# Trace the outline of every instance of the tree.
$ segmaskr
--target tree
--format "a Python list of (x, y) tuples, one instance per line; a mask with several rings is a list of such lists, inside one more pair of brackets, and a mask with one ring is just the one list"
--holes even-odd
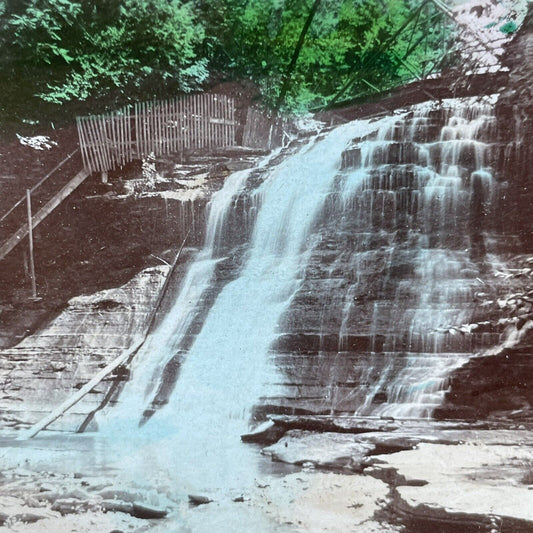
[(211, 68), (238, 76), (250, 77), (260, 85), (265, 99), (273, 105), (282, 96), (286, 107), (293, 109), (325, 103), (347, 83), (352, 93), (367, 91), (369, 86), (388, 87), (424, 73), (426, 63), (440, 55), (443, 37), (440, 24), (445, 19), (442, 13), (420, 8), (424, 2), (412, 0), (296, 0), (217, 0), (213, 3), (199, 2), (206, 33)]
[[(5, 12), (3, 48), (8, 52), (9, 61), (3, 61), (2, 70), (10, 69), (12, 74), (38, 73), (34, 80), (34, 91), (43, 100), (56, 103), (116, 93), (130, 97), (151, 97), (153, 93), (170, 87), (183, 91), (189, 91), (199, 86), (207, 76), (206, 61), (197, 58), (196, 48), (201, 44), (204, 34), (201, 26), (196, 20), (192, 5), (178, 0), (99, 0), (92, 2), (61, 0), (30, 0), (21, 12)], [(43, 66), (47, 67), (48, 76), (42, 76)]]

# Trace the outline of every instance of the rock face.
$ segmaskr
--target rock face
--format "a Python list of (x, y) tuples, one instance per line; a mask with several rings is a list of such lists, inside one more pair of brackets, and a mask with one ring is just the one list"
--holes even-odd
[(531, 419), (531, 407), (533, 403), (533, 392), (531, 386), (533, 378), (533, 367), (531, 361), (531, 348), (507, 350), (498, 355), (473, 358), (466, 365), (452, 373), (450, 380), (450, 389), (442, 406), (436, 409), (435, 416), (441, 418), (485, 418), (490, 415), (495, 416), (499, 415), (514, 418), (518, 425), (521, 420)]
[[(36, 422), (93, 377), (100, 369), (126, 349), (144, 328), (169, 267), (162, 266), (145, 270), (122, 287), (99, 292), (89, 296), (80, 296), (70, 300), (68, 307), (38, 335), (30, 336), (13, 348), (0, 351), (0, 379), (4, 393), (1, 400), (2, 426), (6, 428), (17, 429)], [(127, 379), (128, 375), (120, 372), (120, 368), (91, 392), (81, 404), (53, 425), (52, 429), (64, 428), (72, 430), (78, 427), (89, 412), (98, 407), (113, 382)]]

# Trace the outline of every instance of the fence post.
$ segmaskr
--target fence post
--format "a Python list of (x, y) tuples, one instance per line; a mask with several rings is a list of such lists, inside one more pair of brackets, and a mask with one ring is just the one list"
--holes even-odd
[(31, 204), (31, 193), (30, 189), (26, 189), (27, 204), (28, 226), (29, 249), (30, 255), (29, 259), (30, 263), (30, 273), (32, 288), (32, 298), (35, 299), (37, 298), (36, 286), (35, 269), (34, 258), (33, 235), (32, 211)]

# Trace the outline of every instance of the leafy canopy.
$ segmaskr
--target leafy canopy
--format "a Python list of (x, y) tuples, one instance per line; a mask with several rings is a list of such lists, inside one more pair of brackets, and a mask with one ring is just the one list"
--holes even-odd
[[(316, 4), (316, 0), (95, 0), (0, 0), (0, 43), (3, 52), (0, 61), (0, 77), (21, 81), (42, 100), (56, 104), (72, 101), (102, 99), (115, 95), (117, 101), (149, 98), (156, 95), (195, 90), (211, 80), (250, 78), (258, 84), (267, 103), (277, 105), (282, 94), (284, 107), (300, 109), (327, 102), (340, 91), (347, 95), (389, 87), (437, 68), (447, 30), (440, 15), (426, 8), (419, 10), (422, 0), (322, 0)], [(294, 63), (289, 67), (302, 36), (304, 42)], [(311, 19), (307, 33), (301, 31)], [(312, 6), (318, 7), (311, 20)]]

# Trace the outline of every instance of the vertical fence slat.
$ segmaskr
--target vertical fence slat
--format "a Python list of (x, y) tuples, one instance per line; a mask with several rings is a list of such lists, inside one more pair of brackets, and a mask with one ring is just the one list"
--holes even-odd
[(160, 155), (162, 151), (161, 149), (162, 145), (161, 130), (161, 106), (157, 104), (154, 99), (153, 107), (155, 114), (155, 120), (157, 133), (156, 134), (156, 138), (157, 140), (154, 152), (155, 155)]
[(76, 117), (76, 121), (79, 141), (81, 154), (82, 154), (82, 158), (84, 166), (91, 173), (91, 166), (87, 154), (87, 149), (85, 140), (83, 136), (82, 124), (82, 120), (80, 117)]
[(156, 130), (154, 110), (153, 102), (149, 102), (149, 107), (150, 125), (149, 132), (149, 140), (150, 146), (149, 153), (154, 152), (154, 148), (156, 143), (155, 135), (156, 137)]
[(217, 147), (218, 144), (217, 139), (217, 126), (216, 122), (217, 114), (217, 102), (216, 95), (208, 95), (208, 113), (207, 120), (209, 131), (210, 144), (208, 145), (211, 147)]
[(196, 95), (192, 95), (190, 98), (190, 106), (191, 104), (190, 116), (191, 124), (190, 128), (191, 140), (191, 148), (196, 148)]
[(98, 170), (105, 170), (105, 163), (103, 158), (102, 147), (102, 139), (101, 139), (95, 124), (95, 117), (90, 117), (88, 123), (92, 133), (94, 141), (95, 154), (96, 154), (98, 162)]
[(171, 152), (177, 152), (176, 141), (176, 119), (175, 106), (176, 102), (175, 98), (169, 99), (170, 110), (169, 108), (170, 119), (172, 127), (170, 129), (170, 137), (171, 139), (170, 144), (170, 148)]
[(183, 122), (184, 134), (184, 148), (190, 148), (190, 100), (188, 97), (184, 97), (182, 101)]
[(224, 140), (225, 146), (229, 146), (229, 125), (227, 121), (229, 121), (229, 110), (228, 99), (225, 95), (224, 98), (224, 113), (223, 113), (225, 121), (224, 130)]
[(132, 155), (133, 145), (132, 147), (131, 128), (132, 127), (131, 122), (132, 116), (131, 118), (130, 106), (126, 105), (123, 109), (123, 135), (125, 158), (125, 163), (129, 163), (133, 159)]
[(204, 94), (199, 94), (198, 97), (199, 101), (198, 120), (199, 140), (198, 138), (199, 147), (203, 148), (206, 146), (207, 126), (205, 121), (206, 111), (206, 100)]
[(221, 142), (223, 146), (227, 146), (226, 135), (226, 102), (225, 95), (221, 95), (220, 106), (220, 115), (222, 119), (220, 130), (221, 140)]
[(151, 104), (152, 121), (153, 127), (152, 136), (151, 136), (153, 140), (152, 144), (152, 148), (151, 152), (155, 154), (159, 153), (158, 152), (159, 140), (159, 134), (158, 117), (156, 104), (154, 99)]
[(82, 128), (83, 126), (84, 135), (86, 136), (88, 153), (91, 160), (92, 171), (96, 171), (98, 167), (97, 162), (95, 151), (96, 151), (95, 140), (90, 130), (89, 123), (90, 117), (84, 117)]
[(201, 119), (204, 125), (205, 135), (203, 142), (204, 146), (210, 147), (212, 144), (212, 138), (211, 130), (212, 130), (210, 118), (212, 115), (211, 111), (212, 103), (212, 99), (210, 95), (204, 94), (202, 99), (204, 104), (203, 109), (203, 115)]
[(177, 148), (179, 151), (183, 151), (184, 147), (185, 132), (184, 128), (183, 113), (183, 100), (180, 98), (176, 98), (176, 106), (177, 128)]
[(121, 157), (121, 166), (125, 165), (127, 157), (127, 153), (128, 148), (125, 141), (125, 132), (126, 118), (125, 109), (122, 107), (121, 111), (119, 123), (118, 122), (119, 128), (120, 147)]
[(98, 169), (101, 170), (103, 169), (103, 163), (100, 152), (100, 140), (96, 130), (93, 123), (94, 117), (89, 117), (88, 122), (87, 120), (87, 125), (90, 131), (93, 141), (93, 148)]
[(181, 128), (180, 130), (181, 120), (179, 116), (179, 99), (175, 97), (173, 106), (174, 110), (174, 115), (176, 123), (174, 141), (175, 142), (174, 146), (174, 150), (179, 151), (180, 149)]
[(90, 171), (93, 172), (97, 170), (96, 161), (94, 154), (94, 150), (91, 144), (91, 137), (88, 130), (87, 124), (87, 120), (83, 119), (81, 123), (81, 127), (86, 144), (86, 152), (88, 157), (89, 163)]
[(145, 140), (146, 138), (146, 107), (145, 103), (141, 103), (139, 107), (139, 111), (141, 119), (140, 121), (141, 133), (141, 150), (139, 154), (139, 158), (144, 157), (147, 149)]
[(208, 143), (207, 145), (210, 149), (215, 143), (215, 134), (214, 136), (215, 131), (213, 127), (214, 125), (211, 119), (214, 117), (213, 112), (213, 95), (208, 95), (210, 96), (207, 100), (207, 111), (206, 113), (208, 122), (207, 123), (207, 133)]
[(111, 143), (110, 150), (112, 158), (112, 167), (110, 167), (114, 169), (119, 162), (118, 156), (119, 152), (118, 153), (116, 142), (117, 144), (116, 123), (115, 125), (116, 119), (116, 113), (112, 113), (109, 117), (110, 123)]
[(172, 138), (172, 127), (171, 116), (170, 112), (171, 100), (167, 99), (165, 103), (165, 127), (166, 149), (166, 153), (169, 154), (172, 150), (171, 146)]
[(102, 140), (101, 144), (105, 167), (104, 170), (109, 170), (107, 169), (111, 167), (110, 162), (109, 153), (108, 138), (106, 130), (106, 124), (104, 115), (99, 115), (96, 123), (100, 133)]
[(167, 153), (167, 145), (166, 122), (166, 101), (163, 101), (162, 105), (161, 106), (161, 124), (162, 146), (162, 153), (165, 154)]

